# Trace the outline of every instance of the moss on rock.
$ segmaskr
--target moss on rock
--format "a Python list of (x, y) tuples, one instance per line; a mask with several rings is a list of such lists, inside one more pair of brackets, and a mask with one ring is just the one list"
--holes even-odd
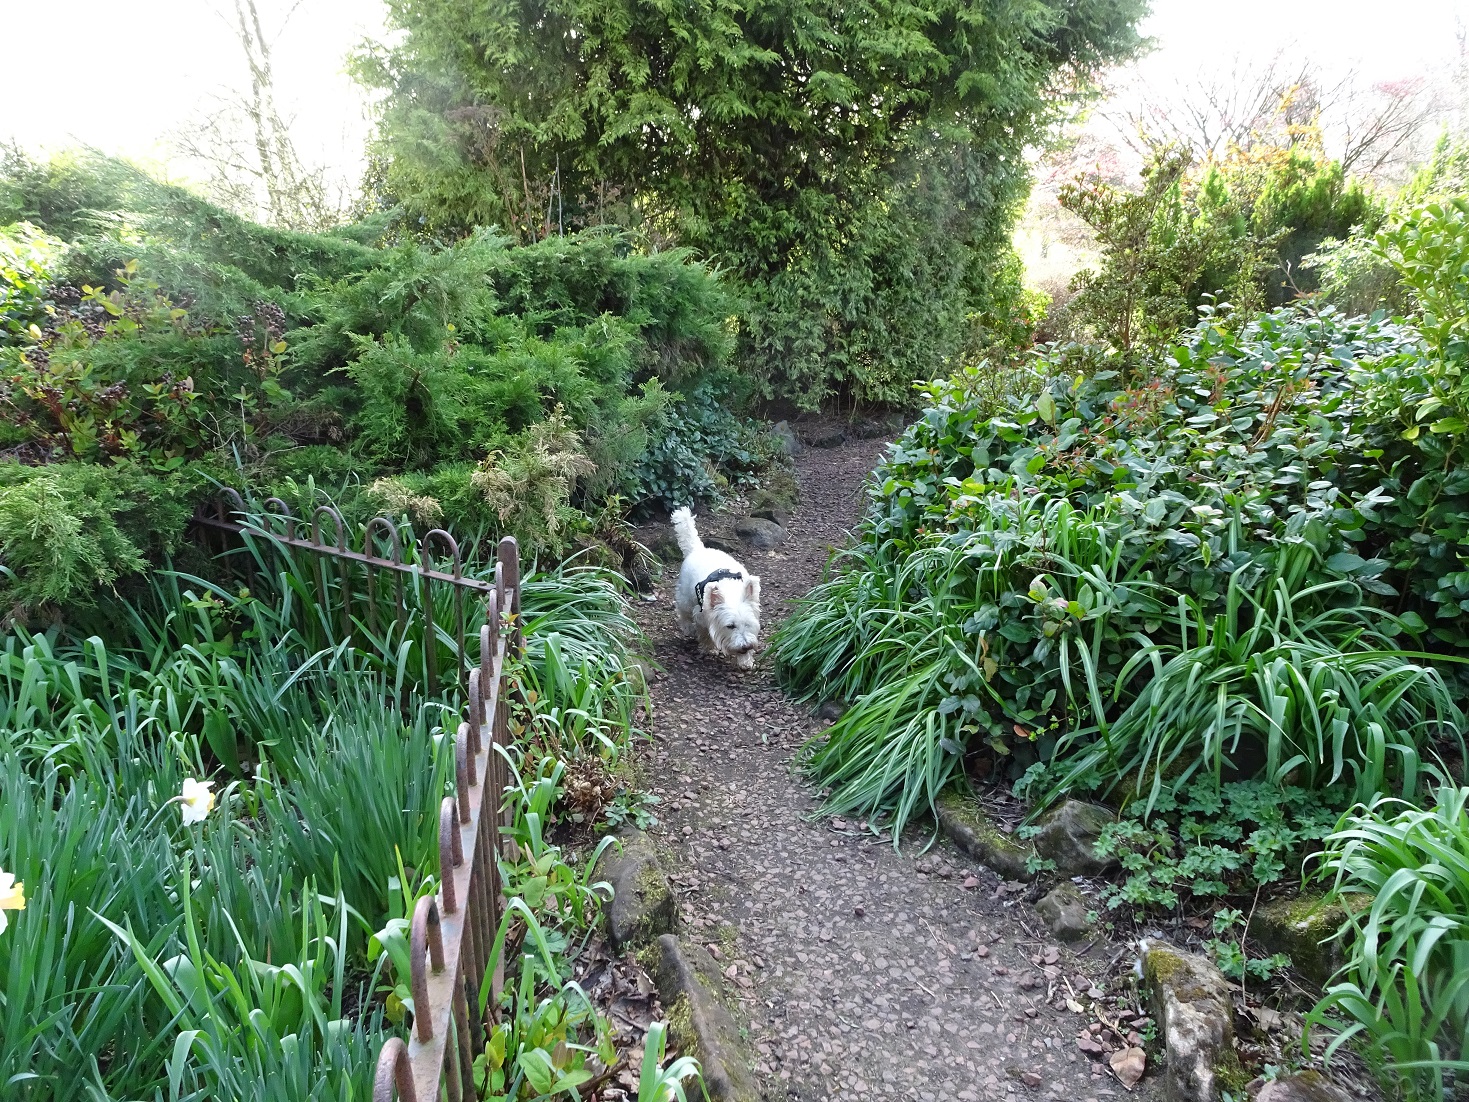
[(1249, 935), (1269, 952), (1287, 954), (1297, 974), (1322, 987), (1344, 962), (1342, 943), (1334, 937), (1348, 918), (1347, 908), (1339, 901), (1308, 893), (1274, 900), (1259, 907), (1251, 920)]
[(1001, 831), (972, 797), (962, 793), (950, 791), (940, 795), (936, 809), (940, 830), (960, 849), (1000, 875), (1014, 879), (1028, 878), (1027, 862), (1034, 854), (1035, 850)]

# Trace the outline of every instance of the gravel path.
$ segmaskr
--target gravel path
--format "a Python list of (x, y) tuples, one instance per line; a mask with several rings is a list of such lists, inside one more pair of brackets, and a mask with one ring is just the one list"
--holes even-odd
[[(943, 844), (923, 854), (924, 836), (911, 839), (900, 853), (854, 824), (813, 817), (814, 795), (791, 770), (794, 751), (819, 725), (807, 710), (783, 696), (766, 662), (745, 675), (698, 655), (678, 637), (672, 622), (672, 569), (639, 614), (664, 672), (653, 677), (655, 711), (649, 773), (662, 802), (657, 838), (682, 900), (686, 930), (711, 949), (741, 998), (766, 1100), (973, 1100), (1035, 1097), (1087, 1102), (1129, 1094), (1108, 1070), (1077, 1050), (1077, 1036), (1089, 1020), (1064, 1008), (1068, 987), (1087, 986), (1108, 967), (1115, 950), (1103, 941), (1080, 955), (1050, 943), (1030, 904), (1007, 892), (996, 876)], [(788, 525), (789, 541), (777, 552), (747, 552), (740, 557), (762, 580), (766, 634), (818, 579), (831, 547), (842, 543), (862, 507), (863, 479), (882, 451), (879, 441), (852, 441), (835, 448), (810, 451), (796, 460), (803, 504)], [(1151, 1074), (1133, 1094), (1150, 1100), (1160, 1093)], [(705, 536), (721, 534), (718, 519), (700, 521)]]

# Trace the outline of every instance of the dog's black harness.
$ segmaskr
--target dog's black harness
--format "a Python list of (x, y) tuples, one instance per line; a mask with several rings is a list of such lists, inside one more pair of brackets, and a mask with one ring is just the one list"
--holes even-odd
[(743, 574), (738, 571), (733, 571), (726, 568), (721, 568), (711, 573), (704, 579), (695, 585), (696, 604), (702, 609), (704, 602), (704, 591), (709, 584), (723, 580), (739, 580), (744, 578)]

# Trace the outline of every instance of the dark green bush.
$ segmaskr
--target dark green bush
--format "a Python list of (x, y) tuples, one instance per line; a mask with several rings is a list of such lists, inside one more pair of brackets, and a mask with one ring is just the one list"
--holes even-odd
[[(37, 166), (14, 160), (0, 176), (0, 204), (61, 235), (42, 268), (32, 245), (13, 247), (14, 293), (0, 302), (6, 337), (0, 344), (0, 447), (28, 463), (132, 464), (161, 473), (200, 466), (306, 509), (324, 491), (354, 524), (385, 508), (464, 527), (465, 535), (489, 539), (516, 530), (531, 551), (563, 551), (590, 529), (608, 499), (662, 501), (662, 492), (638, 472), (667, 464), (668, 449), (695, 479), (679, 496), (718, 494), (728, 475), (747, 472), (761, 461), (727, 410), (749, 387), (709, 390), (706, 379), (731, 380), (735, 304), (714, 274), (683, 251), (638, 252), (626, 235), (601, 231), (519, 247), (487, 231), (443, 247), (419, 243), (374, 247), (372, 226), (313, 236), (255, 227), (114, 161), (76, 156)], [(173, 534), (130, 553), (112, 545), (103, 572), (136, 569)], [(62, 602), (83, 574), (62, 570), (44, 593)], [(696, 395), (686, 419), (667, 416), (682, 389)], [(508, 505), (501, 485), (507, 479), (526, 480), (520, 500)], [(171, 505), (186, 514), (196, 501), (180, 498)], [(194, 495), (207, 492), (204, 479), (187, 484)]]
[(200, 469), (159, 474), (134, 464), (108, 465), (65, 463), (35, 467), (0, 461), (0, 605), (5, 613), (44, 605), (89, 604), (122, 577), (145, 569), (149, 561), (174, 550), (183, 538), (191, 507), (189, 503), (206, 476)]
[(634, 227), (654, 241), (689, 246), (727, 271), (745, 299), (739, 334), (741, 363), (762, 389), (811, 408), (835, 397), (906, 404), (910, 381), (935, 375), (966, 346), (970, 315), (1004, 315), (1017, 287), (1005, 278), (1009, 230), (1026, 188), (1025, 147), (1039, 139), (1060, 103), (1075, 97), (1102, 66), (1135, 50), (1141, 5), (1125, 0), (1082, 0), (974, 8), (944, 0), (915, 5), (661, 6), (621, 0), (559, 0), (533, 12), (510, 6), (466, 10), (448, 0), (389, 4), (398, 40), (359, 59), (359, 75), (386, 93), (381, 141), (387, 193), (427, 233), (456, 236), (493, 224), (523, 242), (557, 235), (560, 229), (613, 223)]
[(1143, 187), (1134, 193), (1096, 178), (1083, 178), (1063, 188), (1060, 202), (1095, 230), (1103, 254), (1098, 268), (1081, 272), (1072, 284), (1077, 292), (1066, 308), (1066, 323), (1105, 343), (1130, 366), (1160, 355), (1195, 321), (1200, 307), (1213, 301), (1229, 303), (1241, 319), (1268, 305), (1278, 306), (1315, 289), (1315, 269), (1302, 261), (1326, 241), (1346, 237), (1356, 230), (1375, 232), (1386, 216), (1381, 204), (1310, 144), (1285, 147), (1261, 146), (1193, 167), (1184, 155), (1160, 151), (1143, 173)]

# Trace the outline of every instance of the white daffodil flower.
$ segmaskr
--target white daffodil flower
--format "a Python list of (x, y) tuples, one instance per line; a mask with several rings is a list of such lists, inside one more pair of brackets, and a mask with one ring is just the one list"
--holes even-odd
[(24, 885), (16, 882), (14, 874), (7, 873), (0, 869), (0, 933), (4, 932), (8, 925), (8, 918), (5, 912), (10, 910), (21, 911), (25, 909)]
[(182, 820), (185, 825), (202, 822), (206, 819), (213, 807), (215, 798), (211, 791), (213, 782), (206, 781), (200, 782), (191, 777), (184, 779), (181, 795), (177, 799), (181, 805)]

